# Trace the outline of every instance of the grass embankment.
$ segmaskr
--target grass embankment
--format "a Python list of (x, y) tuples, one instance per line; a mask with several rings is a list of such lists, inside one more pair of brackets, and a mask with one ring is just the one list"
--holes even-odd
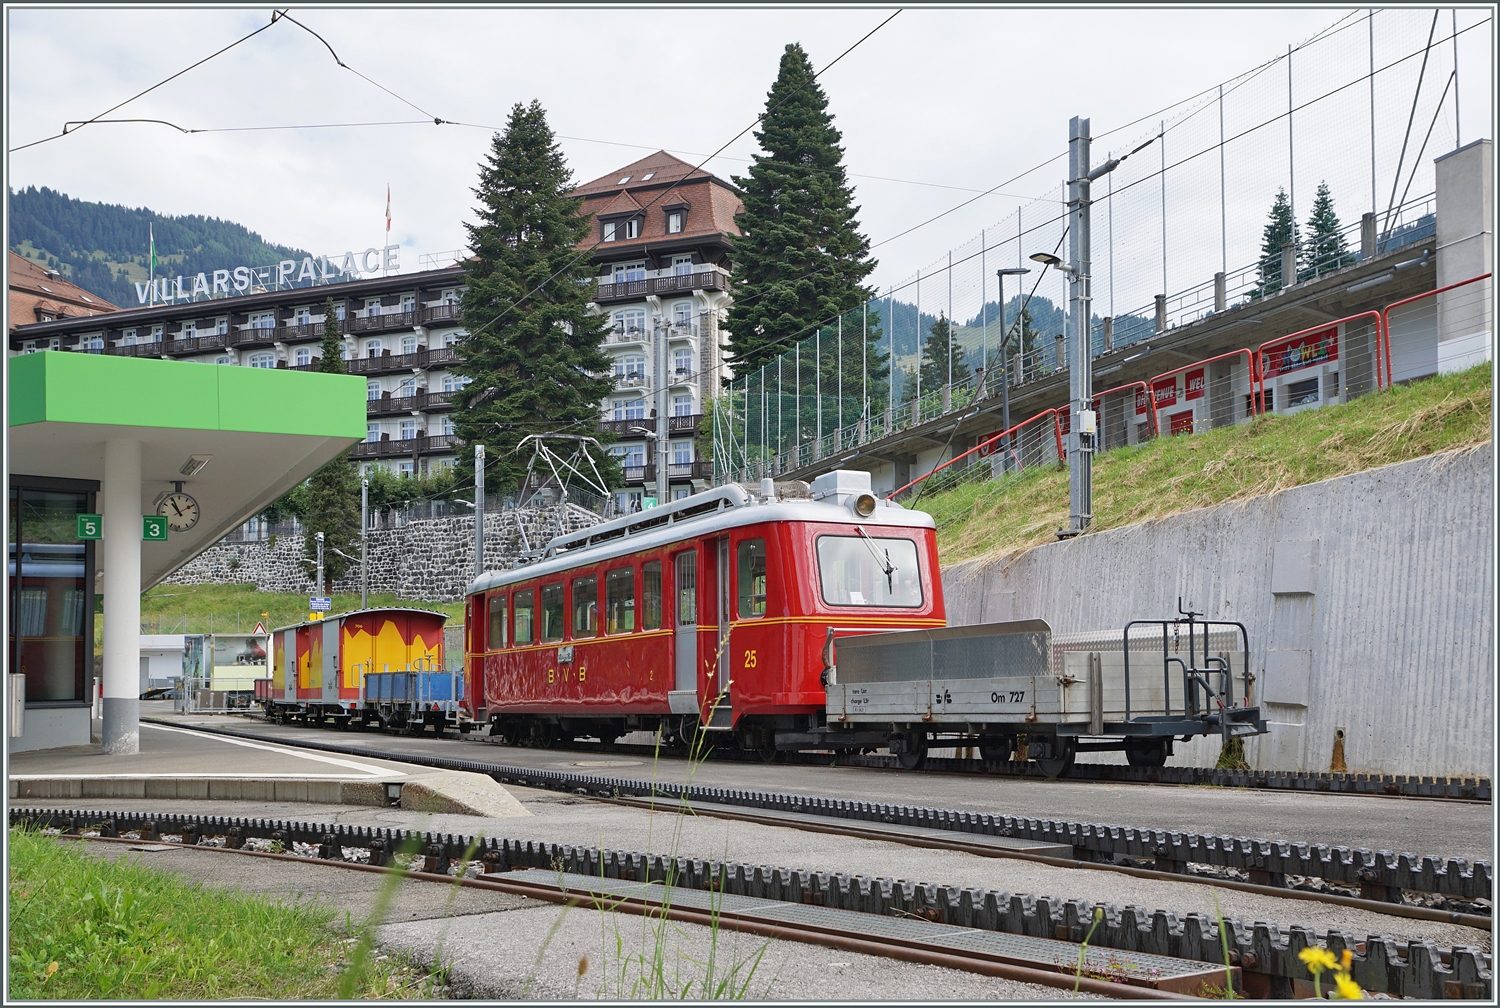
[(355, 963), (357, 945), (335, 929), (336, 910), (322, 905), (286, 905), (238, 893), (207, 889), (169, 873), (129, 862), (94, 857), (46, 835), (14, 829), (9, 832), (9, 1000), (222, 1000), (226, 999), (313, 1000), (333, 998), (413, 998), (433, 995), (429, 977), (392, 960)]
[[(1093, 471), (1093, 530), (1100, 531), (1280, 490), (1489, 441), (1492, 436), (1491, 364), (1368, 394), (1346, 404), (1281, 416), (1265, 415), (1249, 423), (1192, 436), (1166, 437), (1096, 455)], [(915, 506), (932, 514), (937, 525), (940, 556), (948, 563), (1055, 542), (1055, 531), (1068, 524), (1068, 474), (1062, 467), (1035, 468), (1005, 480), (965, 484), (921, 497)]]
[[(161, 633), (250, 633), (257, 622), (264, 622), (269, 630), (308, 619), (307, 594), (258, 592), (252, 584), (205, 585), (189, 586), (165, 584), (151, 589), (141, 596), (141, 619), (143, 624), (156, 626)], [(442, 612), (461, 623), (463, 602), (431, 602), (398, 599), (394, 594), (373, 594), (369, 596), (369, 606), (413, 608)], [(360, 596), (356, 593), (332, 596), (333, 613), (359, 609)]]

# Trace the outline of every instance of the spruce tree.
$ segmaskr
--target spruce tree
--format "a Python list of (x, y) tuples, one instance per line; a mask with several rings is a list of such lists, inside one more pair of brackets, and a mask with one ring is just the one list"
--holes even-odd
[(923, 389), (936, 391), (949, 382), (951, 355), (951, 381), (956, 385), (970, 377), (971, 371), (965, 357), (965, 350), (956, 340), (951, 323), (941, 311), (939, 319), (930, 326), (929, 335), (923, 349), (921, 369), (921, 383)]
[[(351, 450), (345, 450), (311, 476), (299, 496), (304, 527), (304, 550), (303, 567), (309, 575), (315, 575), (318, 531), (324, 532), (324, 583), (315, 586), (316, 591), (329, 594), (333, 583), (349, 571), (357, 554), (360, 531), (360, 477), (351, 460)], [(329, 374), (346, 374), (341, 333), (333, 303), (330, 298), (325, 305), (325, 318), (320, 357), (315, 370)]]
[[(1279, 189), (1268, 215), (1268, 221), (1264, 227), (1260, 261), (1258, 267), (1259, 281), (1251, 296), (1256, 298), (1272, 294), (1282, 288), (1282, 248), (1288, 241), (1296, 245), (1298, 241), (1297, 231), (1289, 200), (1284, 189)], [(1293, 283), (1293, 278), (1287, 278), (1287, 284)]]
[(1335, 211), (1330, 189), (1326, 182), (1320, 182), (1308, 221), (1306, 238), (1301, 253), (1304, 268), (1299, 271), (1299, 279), (1307, 279), (1354, 264), (1358, 260), (1349, 249), (1342, 233), (1339, 219)]
[[(459, 341), (464, 362), (455, 369), (472, 381), (456, 396), (455, 431), (466, 447), (485, 444), (487, 489), (515, 489), (530, 460), (515, 451), (522, 437), (545, 432), (599, 437), (600, 405), (612, 389), (610, 358), (602, 350), (608, 317), (590, 310), (594, 266), (576, 247), (590, 233), (592, 217), (579, 214), (582, 199), (566, 196), (573, 179), (539, 102), (515, 105), (479, 169), (477, 225), (467, 225), (471, 251), (461, 312), (466, 335)], [(458, 467), (461, 477), (473, 478), (472, 451), (460, 452)], [(614, 471), (609, 456), (594, 458), (608, 478)]]
[(765, 154), (755, 156), (747, 177), (732, 180), (743, 190), (744, 211), (736, 220), (743, 234), (734, 239), (734, 301), (728, 313), (729, 345), (738, 375), (756, 370), (839, 315), (856, 311), (873, 293), (861, 284), (877, 264), (868, 258), (869, 242), (859, 231), (852, 191), (842, 163), (841, 132), (834, 127), (826, 95), (817, 82), (807, 53), (796, 43), (785, 46), (777, 79), (768, 94), (767, 109), (756, 138)]

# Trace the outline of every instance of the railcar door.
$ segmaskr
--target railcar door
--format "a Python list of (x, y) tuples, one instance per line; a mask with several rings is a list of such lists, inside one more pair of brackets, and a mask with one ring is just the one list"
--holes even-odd
[(674, 633), (674, 687), (669, 699), (671, 712), (675, 714), (697, 713), (698, 619), (698, 587), (696, 550), (687, 550), (674, 557), (674, 590), (676, 595)]
[(715, 590), (717, 631), (714, 642), (714, 654), (715, 680), (710, 691), (718, 697), (705, 728), (728, 730), (732, 725), (732, 699), (729, 686), (732, 666), (729, 643), (730, 625), (729, 537), (722, 536), (710, 548), (715, 550)]

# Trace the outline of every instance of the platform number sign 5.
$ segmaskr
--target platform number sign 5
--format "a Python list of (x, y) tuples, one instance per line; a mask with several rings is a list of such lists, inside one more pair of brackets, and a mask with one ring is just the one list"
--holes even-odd
[(76, 540), (101, 540), (102, 518), (101, 514), (79, 513), (76, 517)]
[(746, 650), (744, 653), (744, 669), (751, 669), (757, 667), (757, 652), (754, 650)]

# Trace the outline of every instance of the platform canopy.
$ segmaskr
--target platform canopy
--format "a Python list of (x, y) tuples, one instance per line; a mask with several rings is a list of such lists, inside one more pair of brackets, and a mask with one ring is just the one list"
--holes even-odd
[(123, 438), (141, 443), (140, 514), (156, 514), (156, 501), (177, 483), (198, 502), (201, 517), (191, 531), (170, 533), (167, 542), (141, 542), (141, 589), (150, 588), (366, 435), (365, 381), (361, 377), (79, 353), (47, 351), (9, 359), (9, 473), (103, 481), (104, 501), (113, 490), (104, 479), (104, 443)]

